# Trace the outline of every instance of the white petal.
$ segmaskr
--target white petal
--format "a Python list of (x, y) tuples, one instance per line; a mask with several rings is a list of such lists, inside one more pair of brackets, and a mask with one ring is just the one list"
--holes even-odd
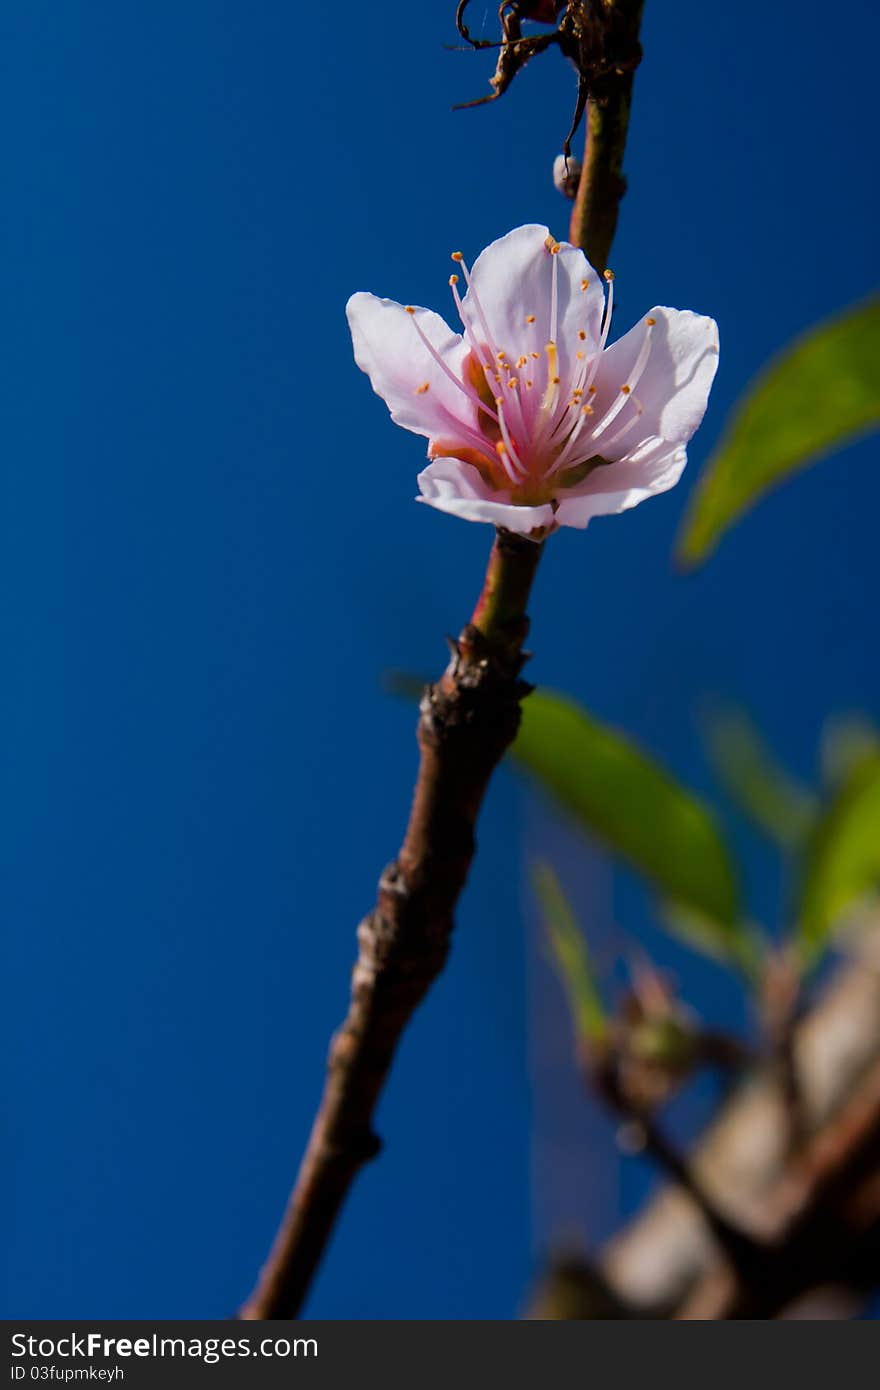
[(594, 516), (618, 513), (631, 508), (650, 497), (668, 490), (678, 482), (686, 463), (686, 448), (682, 445), (671, 446), (665, 441), (657, 439), (643, 443), (630, 455), (618, 462), (596, 468), (579, 488), (561, 496), (556, 518), (558, 525), (584, 528)]
[[(692, 437), (703, 417), (718, 363), (718, 329), (714, 320), (690, 312), (655, 306), (631, 331), (604, 352), (596, 381), (597, 392), (592, 403), (598, 418), (617, 397), (623, 384), (629, 384), (633, 368), (647, 333), (652, 333), (650, 354), (640, 380), (632, 383), (631, 399), (606, 431), (595, 439), (595, 452), (615, 459), (631, 454), (640, 442), (656, 437), (672, 443), (685, 443)], [(603, 450), (640, 405), (643, 414), (607, 455)], [(649, 328), (647, 318), (656, 320), (654, 328)]]
[(491, 489), (474, 467), (455, 458), (442, 458), (434, 461), (418, 475), (418, 480), (421, 496), (417, 499), (440, 510), (473, 521), (487, 522), (527, 536), (536, 529), (553, 527), (554, 521), (553, 511), (549, 505), (530, 507), (513, 504), (509, 500), (509, 494)]
[(346, 309), (357, 364), (369, 377), (374, 390), (388, 405), (393, 421), (407, 429), (430, 438), (443, 437), (467, 441), (467, 431), (476, 430), (479, 411), (466, 394), (449, 379), (422, 342), (415, 327), (414, 319), (454, 376), (460, 379), (468, 349), (461, 336), (453, 332), (439, 315), (423, 308), (410, 315), (402, 305), (360, 291), (349, 299)]
[[(463, 315), (474, 335), (482, 342), (486, 336), (476, 304), (482, 309), (491, 334), (493, 350), (504, 351), (512, 362), (534, 350), (542, 353), (551, 335), (551, 308), (553, 261), (557, 262), (557, 315), (556, 340), (559, 348), (560, 374), (566, 386), (574, 365), (574, 353), (585, 345), (578, 337), (579, 330), (587, 333), (586, 346), (598, 341), (604, 298), (601, 281), (579, 248), (563, 243), (555, 257), (547, 250), (548, 228), (541, 225), (525, 225), (514, 230), (493, 243), (480, 254), (471, 271), (472, 289), (464, 296)], [(527, 323), (528, 316), (535, 316), (534, 324)]]

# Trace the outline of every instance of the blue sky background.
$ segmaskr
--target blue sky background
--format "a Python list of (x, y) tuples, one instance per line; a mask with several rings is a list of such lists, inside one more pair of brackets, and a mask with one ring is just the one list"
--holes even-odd
[[(358, 287), (446, 310), (449, 250), (476, 251), (515, 224), (542, 219), (564, 236), (568, 210), (549, 177), (574, 102), (575, 78), (554, 53), (536, 63), (492, 109), (451, 113), (452, 103), (484, 92), (491, 56), (452, 52), (454, 0), (296, 5), (275, 0), (26, 0), (0, 14), (0, 117), (4, 138), (0, 354), (5, 492), (1, 554), (6, 764), (2, 846), (7, 945), (2, 1036), (6, 1127), (0, 1171), (6, 1239), (6, 1317), (210, 1317), (230, 1314), (248, 1291), (286, 1196), (319, 1092), (326, 1043), (345, 1006), (354, 928), (401, 836), (415, 765), (412, 710), (381, 692), (386, 668), (437, 671), (480, 586), (490, 531), (413, 505), (422, 442), (394, 428), (351, 359), (342, 306)], [(669, 554), (684, 502), (734, 397), (769, 354), (809, 323), (868, 292), (876, 279), (876, 185), (869, 156), (878, 25), (872, 0), (852, 0), (843, 43), (818, 0), (782, 0), (763, 8), (649, 0), (627, 169), (631, 180), (614, 254), (620, 332), (654, 302), (711, 312), (722, 326), (721, 372), (682, 487), (634, 512), (552, 540), (533, 603), (532, 679), (571, 691), (639, 739), (697, 788), (710, 785), (694, 727), (701, 698), (718, 693), (746, 702), (783, 755), (806, 775), (828, 710), (877, 710), (880, 665), (871, 604), (880, 485), (877, 444), (857, 444), (766, 501), (696, 577), (675, 575)], [(739, 1001), (717, 971), (659, 943), (641, 887), (588, 863), (504, 773), (492, 789), (450, 968), (411, 1029), (379, 1115), (387, 1152), (359, 1181), (308, 1308), (315, 1317), (513, 1317), (547, 1240), (567, 1220), (598, 1236), (645, 1183), (637, 1165), (620, 1179), (610, 1149), (577, 1154), (557, 1192), (541, 1136), (560, 1112), (531, 1087), (526, 1024), (560, 1012), (552, 984), (526, 967), (525, 840), (557, 851), (574, 889), (605, 903), (606, 919), (660, 951), (698, 1007), (735, 1020)], [(737, 828), (757, 913), (771, 920), (780, 892), (772, 861)], [(471, 27), (491, 29), (494, 6), (473, 0)]]

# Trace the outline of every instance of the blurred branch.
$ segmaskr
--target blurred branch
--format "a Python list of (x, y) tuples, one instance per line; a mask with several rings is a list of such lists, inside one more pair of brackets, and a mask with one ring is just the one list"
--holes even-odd
[(582, 248), (591, 264), (600, 272), (605, 271), (617, 223), (620, 203), (627, 186), (622, 170), (629, 123), (635, 69), (641, 52), (639, 36), (644, 0), (604, 0), (608, 30), (606, 40), (621, 57), (620, 68), (592, 85), (586, 106), (586, 142), (580, 181), (571, 216), (569, 241)]
[(832, 1283), (870, 1286), (877, 1283), (880, 1248), (880, 1065), (878, 1061), (844, 1107), (792, 1164), (764, 1201), (768, 1216), (778, 1228), (763, 1260), (760, 1279), (748, 1280), (714, 1270), (695, 1288), (677, 1314), (681, 1319), (766, 1319), (775, 1317), (798, 1297), (816, 1286)]
[(409, 823), (400, 853), (380, 879), (377, 904), (358, 929), (359, 955), (353, 974), (349, 1014), (331, 1044), (324, 1093), (284, 1220), (257, 1286), (241, 1315), (252, 1320), (295, 1316), (324, 1251), (343, 1202), (359, 1168), (381, 1147), (372, 1129), (373, 1114), (405, 1025), (446, 962), (456, 905), (474, 855), (474, 827), (490, 775), (517, 733), (521, 701), (530, 688), (520, 679), (528, 622), (526, 608), (542, 545), (499, 530), (491, 553), (484, 587), (472, 619), (452, 647), (451, 660), (439, 682), (424, 691), (418, 727), (420, 765)]
[[(688, 1167), (698, 1176), (703, 1191), (721, 1199), (732, 1219), (765, 1239), (800, 1251), (795, 1263), (787, 1256), (768, 1258), (768, 1274), (760, 1282), (767, 1311), (751, 1315), (769, 1317), (800, 1292), (820, 1282), (867, 1287), (880, 1275), (880, 1194), (876, 1177), (880, 1130), (880, 924), (861, 938), (860, 958), (843, 966), (821, 997), (793, 1028), (792, 1063), (796, 1071), (804, 1137), (799, 1150), (792, 1155), (790, 1115), (776, 1068), (754, 1075), (735, 1093), (692, 1153)], [(669, 1316), (670, 1308), (699, 1317), (740, 1316), (744, 1295), (724, 1267), (698, 1213), (683, 1193), (668, 1187), (610, 1242), (598, 1264), (615, 1295), (627, 1304), (660, 1310), (654, 1316)]]
[(644, 1151), (663, 1173), (687, 1193), (720, 1248), (742, 1281), (748, 1281), (761, 1265), (764, 1253), (762, 1245), (728, 1218), (685, 1157), (667, 1137), (657, 1122), (651, 1107), (636, 1103), (630, 1096), (614, 1048), (587, 1048), (582, 1048), (582, 1068), (586, 1078), (605, 1105), (639, 1133)]

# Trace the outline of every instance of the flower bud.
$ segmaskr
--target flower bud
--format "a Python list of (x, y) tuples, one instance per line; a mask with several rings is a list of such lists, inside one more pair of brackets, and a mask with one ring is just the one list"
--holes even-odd
[(582, 167), (581, 161), (571, 156), (568, 159), (561, 153), (554, 161), (553, 170), (553, 181), (556, 188), (562, 195), (569, 199), (574, 200), (578, 190)]

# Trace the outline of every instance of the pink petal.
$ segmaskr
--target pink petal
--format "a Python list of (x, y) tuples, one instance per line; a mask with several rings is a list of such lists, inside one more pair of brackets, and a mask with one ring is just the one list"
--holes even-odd
[[(690, 312), (655, 306), (631, 331), (604, 352), (596, 381), (597, 391), (592, 402), (597, 421), (619, 394), (621, 386), (630, 383), (634, 366), (648, 331), (652, 334), (650, 353), (639, 382), (632, 381), (631, 399), (605, 432), (595, 438), (595, 452), (614, 459), (631, 455), (640, 443), (656, 437), (671, 443), (685, 443), (692, 437), (703, 417), (718, 363), (718, 330), (714, 320)], [(641, 418), (620, 439), (616, 446), (609, 443), (641, 406)], [(655, 319), (655, 327), (648, 327), (647, 319)]]
[(442, 458), (434, 461), (418, 475), (418, 482), (421, 494), (417, 500), (454, 515), (473, 521), (487, 522), (524, 535), (541, 528), (550, 528), (555, 524), (552, 508), (548, 505), (530, 507), (516, 505), (510, 502), (508, 493), (493, 490), (485, 482), (476, 468), (455, 458)]
[(439, 315), (421, 308), (410, 314), (398, 303), (359, 291), (349, 299), (346, 309), (357, 364), (369, 377), (374, 390), (388, 405), (393, 421), (407, 429), (430, 438), (443, 436), (467, 442), (477, 429), (478, 408), (442, 369), (418, 336), (416, 322), (451, 373), (460, 380), (468, 348), (460, 335), (454, 333)]
[(671, 445), (665, 441), (656, 439), (642, 443), (632, 455), (618, 462), (596, 468), (579, 487), (566, 494), (561, 494), (556, 518), (558, 525), (584, 528), (594, 516), (618, 513), (631, 508), (650, 497), (667, 491), (678, 482), (686, 463), (686, 448), (682, 445)]
[[(559, 349), (560, 375), (566, 385), (574, 368), (576, 350), (598, 342), (604, 299), (601, 281), (580, 249), (563, 243), (554, 257), (547, 248), (548, 229), (541, 225), (525, 225), (512, 231), (494, 242), (481, 253), (471, 271), (472, 287), (464, 298), (463, 315), (474, 335), (482, 341), (486, 335), (477, 306), (477, 299), (490, 330), (494, 351), (503, 350), (512, 362), (534, 350), (543, 353), (551, 334), (551, 308), (553, 261), (557, 262), (557, 314), (556, 339)], [(586, 332), (586, 343), (579, 340), (578, 331)], [(534, 316), (534, 324), (527, 323), (528, 316)]]

